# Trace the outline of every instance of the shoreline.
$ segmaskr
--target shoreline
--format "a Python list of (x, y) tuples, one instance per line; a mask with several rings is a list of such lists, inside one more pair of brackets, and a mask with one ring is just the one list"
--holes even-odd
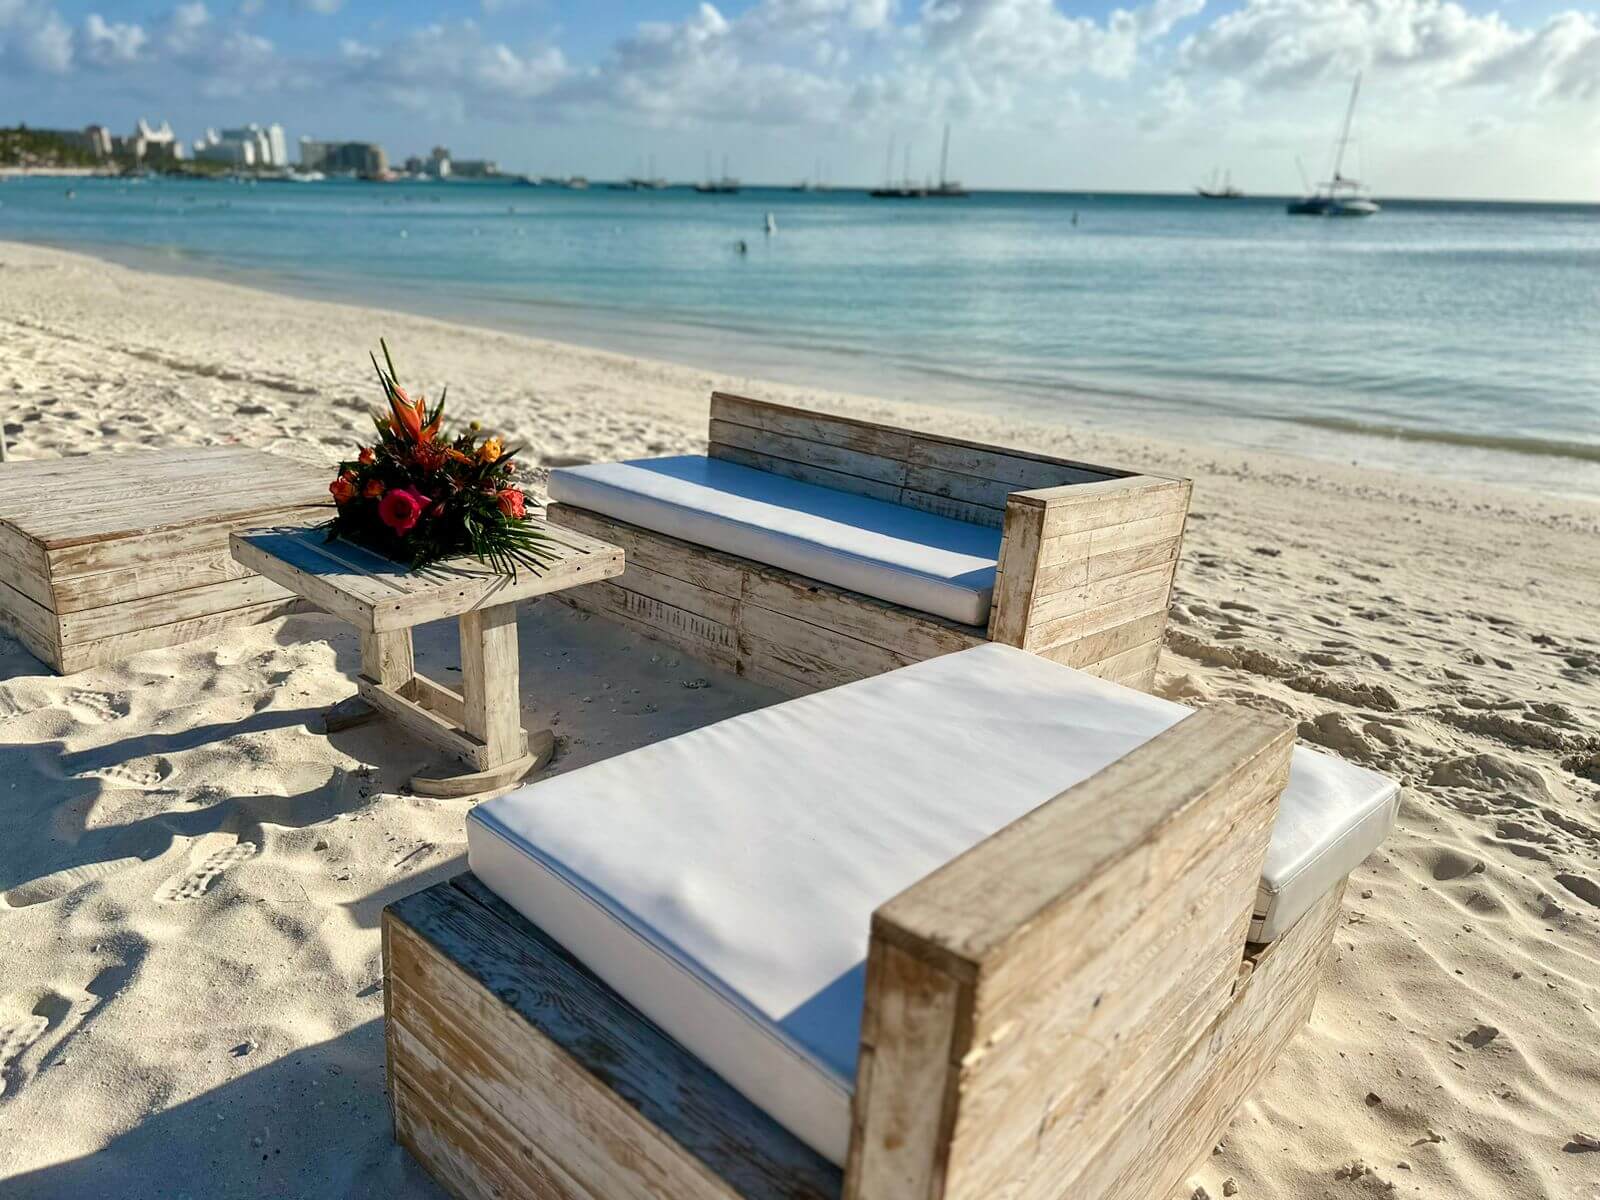
[(952, 363), (896, 361), (812, 339), (784, 337), (679, 315), (667, 319), (619, 306), (530, 299), (508, 309), (506, 301), (449, 294), (439, 303), (406, 303), (415, 292), (386, 293), (375, 303), (376, 280), (363, 287), (345, 278), (240, 266), (200, 253), (114, 242), (74, 245), (55, 239), (15, 242), (89, 257), (174, 278), (209, 280), (305, 300), (378, 308), (585, 349), (666, 362), (687, 369), (754, 377), (784, 387), (872, 396), (918, 408), (967, 411), (1033, 424), (1102, 429), (1113, 435), (1141, 437), (1140, 429), (1158, 426), (1189, 442), (1242, 453), (1293, 457), (1313, 462), (1357, 465), (1373, 470), (1500, 487), (1561, 498), (1600, 501), (1600, 446), (1529, 438), (1522, 444), (1504, 436), (1382, 425), (1330, 415), (1296, 416), (1246, 412), (1229, 402), (1124, 385), (1104, 386), (1077, 381), (1063, 386), (985, 379)]
[[(1352, 877), (1314, 1012), (1184, 1189), (1246, 1200), (1317, 1200), (1339, 1191), (1534, 1200), (1571, 1194), (1592, 1172), (1576, 1138), (1600, 1136), (1591, 1104), (1600, 988), (1600, 505), (1480, 485), (784, 385), (437, 320), (132, 269), (80, 254), (0, 241), (0, 414), (25, 458), (171, 446), (246, 445), (330, 466), (370, 434), (377, 394), (365, 351), (386, 335), (406, 385), (431, 395), (448, 380), (451, 410), (527, 444), (532, 492), (555, 464), (702, 452), (712, 388), (1196, 480), (1155, 691), (1189, 705), (1238, 704), (1289, 722), (1304, 742), (1394, 777), (1405, 787), (1395, 832)], [(431, 800), (404, 791), (428, 756), (387, 721), (323, 736), (316, 715), (349, 695), (360, 656), (353, 628), (310, 612), (58, 678), (0, 634), (0, 707), (10, 791), (0, 813), (0, 1194), (22, 1200), (89, 1195), (443, 1199), (391, 1136), (385, 1096), (379, 915), (385, 904), (465, 870), (465, 801)], [(517, 611), (524, 721), (557, 730), (561, 773), (771, 702), (774, 694), (607, 622), (539, 601)], [(443, 680), (461, 664), (452, 624), (418, 629), (418, 667)]]

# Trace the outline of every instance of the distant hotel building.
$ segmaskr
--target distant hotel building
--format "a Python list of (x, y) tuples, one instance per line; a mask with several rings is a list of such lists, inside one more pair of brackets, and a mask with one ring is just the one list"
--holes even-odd
[(405, 167), (407, 173), (416, 176), (425, 175), (441, 179), (453, 176), (464, 178), (481, 178), (499, 175), (498, 164), (491, 160), (457, 160), (452, 158), (447, 147), (435, 146), (426, 160), (413, 156), (406, 160)]
[(289, 166), (286, 139), (281, 125), (275, 123), (265, 127), (252, 123), (241, 128), (208, 131), (204, 137), (195, 143), (195, 157), (200, 160), (261, 168), (285, 168)]
[(299, 166), (302, 171), (321, 171), (327, 173), (344, 173), (374, 177), (386, 175), (388, 171), (387, 158), (381, 144), (361, 142), (328, 142), (302, 137), (299, 142)]
[(99, 161), (115, 157), (132, 159), (136, 162), (160, 163), (174, 161), (183, 158), (183, 148), (176, 138), (169, 124), (164, 122), (157, 128), (141, 118), (132, 134), (126, 137), (113, 136), (105, 126), (97, 124), (90, 125), (81, 130), (42, 130), (36, 131), (55, 137), (68, 146), (86, 153)]

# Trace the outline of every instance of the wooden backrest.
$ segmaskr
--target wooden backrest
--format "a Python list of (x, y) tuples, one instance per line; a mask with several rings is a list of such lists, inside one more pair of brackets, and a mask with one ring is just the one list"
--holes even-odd
[(719, 392), (712, 395), (708, 436), (710, 455), (785, 476), (958, 519), (999, 527), (1003, 526), (1007, 499), (1014, 492), (1128, 477), (1137, 472), (1087, 464), (750, 399)]
[(852, 1134), (843, 1200), (1049, 1200), (1059, 1197), (1105, 1200), (1164, 1195), (1201, 1151), (1167, 1143), (1168, 1114), (1207, 1086), (1204, 1072), (1190, 1068), (1214, 1023), (1228, 1008), (1241, 967), (1253, 900), (1295, 736), (1289, 723), (1235, 710), (1201, 711), (1000, 832), (882, 906), (873, 917)]

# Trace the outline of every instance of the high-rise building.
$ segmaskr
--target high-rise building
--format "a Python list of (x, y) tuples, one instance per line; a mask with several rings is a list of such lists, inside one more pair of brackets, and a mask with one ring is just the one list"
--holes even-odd
[(388, 171), (387, 159), (381, 144), (361, 142), (331, 142), (302, 137), (299, 142), (301, 171), (315, 170), (332, 173), (345, 173), (371, 177), (385, 176)]

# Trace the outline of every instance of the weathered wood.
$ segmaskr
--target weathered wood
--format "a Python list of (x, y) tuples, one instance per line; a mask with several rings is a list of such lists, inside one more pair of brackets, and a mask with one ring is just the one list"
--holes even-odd
[[(1234, 711), (1200, 712), (1008, 827), (882, 906), (874, 916), (867, 992), (870, 1011), (865, 1017), (856, 1099), (857, 1122), (844, 1194), (860, 1200), (978, 1200), (1002, 1192), (1019, 1200), (1100, 1193), (1067, 1188), (1163, 1084), (1159, 1064), (1179, 1061), (1230, 1002), (1279, 793), (1287, 779), (1293, 728)], [(934, 995), (956, 1019), (934, 1025), (894, 1015), (923, 1012)], [(918, 1079), (914, 1093), (885, 1079)], [(921, 965), (909, 972), (901, 955)]]
[(293, 598), (291, 593), (271, 580), (252, 574), (241, 578), (57, 615), (63, 646), (104, 639), (118, 634), (164, 626), (214, 613), (231, 611), (262, 604), (277, 603)]
[(359, 631), (362, 676), (374, 683), (397, 691), (413, 680), (415, 673), (412, 631), (406, 629), (388, 632)]
[(396, 1135), (436, 1177), (463, 1197), (530, 1195), (595, 1200), (836, 1200), (840, 1173), (780, 1127), (596, 978), (566, 952), (466, 875), (393, 903), (384, 912), (386, 1032)]
[(139, 649), (175, 644), (208, 630), (234, 626), (281, 613), (291, 595), (233, 561), (226, 545), (231, 524), (275, 517), (287, 522), (306, 522), (325, 510), (326, 474), (303, 464), (239, 448), (223, 447), (6, 463), (0, 478), (0, 616), (39, 657), (61, 673), (81, 669)]
[(343, 540), (330, 543), (321, 530), (262, 529), (230, 536), (234, 556), (256, 571), (362, 629), (380, 632), (405, 628), (479, 608), (512, 603), (622, 573), (623, 551), (568, 529), (561, 532), (555, 557), (536, 571), (524, 569), (515, 576), (503, 575), (473, 558), (456, 559), (416, 571)]
[(515, 604), (501, 604), (464, 613), (459, 617), (464, 730), (484, 746), (474, 759), (478, 768), (488, 770), (521, 755), (523, 743), (519, 697), (519, 655)]
[(95, 666), (118, 662), (137, 652), (214, 638), (228, 631), (247, 627), (305, 611), (307, 606), (300, 599), (292, 598), (221, 612), (215, 612), (164, 625), (135, 630), (88, 642), (83, 642), (64, 647), (57, 670), (63, 674), (69, 674)]

